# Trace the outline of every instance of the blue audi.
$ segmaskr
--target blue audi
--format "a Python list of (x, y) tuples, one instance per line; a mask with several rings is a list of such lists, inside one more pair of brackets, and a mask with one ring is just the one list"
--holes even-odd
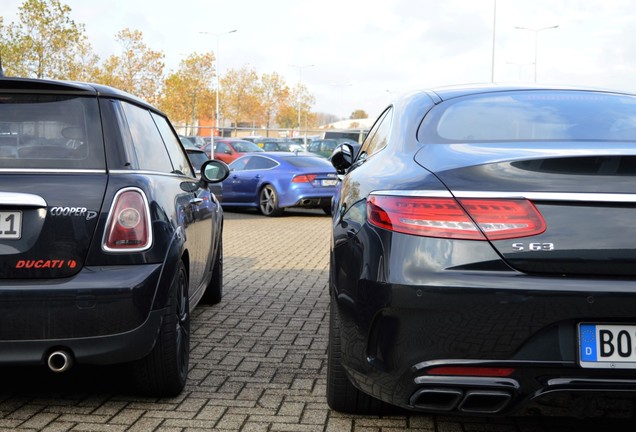
[(223, 182), (223, 207), (255, 207), (265, 216), (280, 216), (287, 207), (320, 208), (327, 214), (331, 214), (331, 204), (338, 181), (337, 174), (330, 162), (325, 159), (312, 154), (297, 152), (263, 152), (248, 154), (236, 160), (229, 165), (231, 170), (230, 176)]

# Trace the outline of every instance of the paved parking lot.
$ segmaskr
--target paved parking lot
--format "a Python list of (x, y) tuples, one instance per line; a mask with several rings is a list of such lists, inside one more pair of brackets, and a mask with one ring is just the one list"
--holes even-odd
[(622, 421), (581, 421), (557, 418), (525, 417), (502, 419), (409, 415), (388, 417), (343, 415), (329, 410), (325, 401), (328, 312), (327, 274), (330, 220), (319, 211), (291, 212), (280, 218), (266, 218), (251, 212), (227, 212), (224, 236), (225, 260), (225, 295), (220, 305), (199, 307), (193, 312), (191, 366), (188, 385), (180, 398), (158, 400), (131, 396), (125, 392), (125, 382), (118, 368), (99, 368), (77, 367), (61, 377), (40, 369), (24, 368), (8, 368), (0, 372), (0, 430), (87, 431), (246, 431), (393, 432), (397, 431), (462, 432), (619, 431), (636, 430), (634, 423)]

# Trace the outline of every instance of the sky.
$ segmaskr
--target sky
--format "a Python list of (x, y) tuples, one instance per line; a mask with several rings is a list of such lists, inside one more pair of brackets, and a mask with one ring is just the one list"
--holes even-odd
[[(314, 111), (334, 114), (344, 119), (360, 108), (374, 118), (397, 96), (410, 91), (446, 85), (491, 82), (510, 83), (535, 82), (535, 39), (536, 43), (536, 83), (580, 85), (636, 92), (636, 3), (631, 0), (389, 0), (385, 1), (355, 0), (223, 0), (181, 0), (177, 2), (150, 0), (60, 0), (71, 8), (71, 19), (84, 25), (88, 39), (100, 59), (122, 52), (114, 37), (122, 29), (140, 30), (149, 48), (165, 53), (166, 74), (177, 70), (180, 62), (191, 53), (217, 52), (219, 73), (245, 66), (252, 68), (259, 74), (277, 72), (291, 85), (301, 81), (315, 97)], [(5, 24), (16, 21), (18, 9), (24, 0), (2, 0), (2, 14)]]

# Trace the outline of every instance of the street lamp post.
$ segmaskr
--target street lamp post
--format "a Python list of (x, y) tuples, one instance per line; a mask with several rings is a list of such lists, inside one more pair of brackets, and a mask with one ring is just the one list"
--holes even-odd
[(495, 58), (495, 52), (496, 30), (496, 26), (497, 8), (497, 4), (496, 0), (494, 0), (493, 9), (493, 29), (492, 40), (491, 63), (491, 82), (494, 83)]
[(542, 31), (551, 29), (555, 29), (559, 27), (558, 25), (553, 25), (555, 26), (550, 26), (537, 29), (530, 28), (517, 26), (514, 28), (521, 30), (525, 30), (529, 31), (534, 32), (534, 81), (536, 84), (537, 78), (537, 73), (538, 39), (538, 33)]
[(215, 118), (214, 126), (211, 130), (211, 154), (215, 153), (214, 152), (214, 130), (216, 127), (220, 132), (219, 125), (220, 118), (219, 111), (219, 96), (220, 78), (219, 55), (219, 42), (220, 36), (236, 32), (236, 29), (229, 31), (220, 33), (202, 32), (199, 33), (204, 34), (211, 35), (216, 37), (216, 51), (215, 55), (216, 65), (216, 75), (217, 79), (216, 88), (216, 100), (215, 113), (214, 120)]
[(314, 64), (311, 64), (307, 65), (290, 65), (288, 66), (298, 68), (299, 72), (299, 91), (297, 103), (298, 105), (298, 117), (297, 121), (298, 131), (299, 136), (300, 136), (301, 124), (301, 113), (300, 92), (300, 86), (302, 82), (302, 70), (303, 68), (307, 68), (315, 66)]

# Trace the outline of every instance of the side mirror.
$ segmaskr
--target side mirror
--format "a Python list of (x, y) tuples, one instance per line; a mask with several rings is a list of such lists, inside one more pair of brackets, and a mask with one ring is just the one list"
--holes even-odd
[(331, 157), (331, 162), (338, 174), (343, 174), (352, 166), (354, 157), (354, 149), (350, 144), (344, 143), (337, 146), (333, 151)]
[(229, 176), (230, 170), (227, 164), (219, 160), (208, 160), (202, 165), (201, 170), (201, 178), (203, 182), (210, 183), (216, 183), (220, 182), (224, 180)]

